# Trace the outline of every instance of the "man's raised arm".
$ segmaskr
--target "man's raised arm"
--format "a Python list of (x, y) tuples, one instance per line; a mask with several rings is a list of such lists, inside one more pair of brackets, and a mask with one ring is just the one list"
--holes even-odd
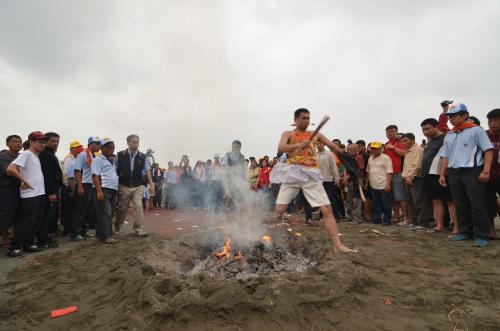
[(318, 133), (318, 141), (319, 141), (325, 144), (332, 152), (336, 154), (338, 153), (342, 153), (342, 150), (335, 144), (323, 135), (324, 134)]

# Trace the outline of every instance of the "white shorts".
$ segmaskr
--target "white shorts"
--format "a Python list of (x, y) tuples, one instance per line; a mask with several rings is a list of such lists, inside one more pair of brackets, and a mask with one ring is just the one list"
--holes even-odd
[(288, 183), (281, 183), (280, 190), (275, 204), (279, 204), (288, 205), (295, 198), (301, 189), (302, 189), (304, 195), (307, 200), (312, 208), (316, 207), (323, 206), (331, 204), (321, 181), (314, 180), (310, 180), (306, 182)]

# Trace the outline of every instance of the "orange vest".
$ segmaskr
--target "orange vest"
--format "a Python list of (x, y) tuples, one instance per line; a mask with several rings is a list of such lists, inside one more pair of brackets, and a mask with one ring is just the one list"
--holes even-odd
[[(311, 167), (319, 167), (317, 161), (316, 152), (316, 148), (315, 144), (311, 143), (308, 147), (304, 148), (300, 148), (288, 153), (287, 163), (292, 164), (297, 164), (306, 166)], [(296, 144), (305, 141), (310, 140), (311, 136), (311, 132), (303, 132), (295, 131), (294, 135), (291, 140), (289, 144)]]

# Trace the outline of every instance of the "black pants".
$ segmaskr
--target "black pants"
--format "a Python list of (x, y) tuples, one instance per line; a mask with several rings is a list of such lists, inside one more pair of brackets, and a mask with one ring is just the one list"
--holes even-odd
[(372, 222), (375, 224), (380, 224), (382, 215), (383, 213), (383, 222), (386, 224), (391, 224), (392, 210), (392, 196), (391, 192), (385, 192), (385, 189), (379, 190), (371, 188), (371, 195), (373, 208), (372, 217)]
[(73, 216), (73, 222), (71, 230), (71, 236), (83, 235), (87, 232), (91, 224), (95, 224), (95, 191), (91, 184), (83, 184), (84, 192), (84, 196), (78, 197), (75, 203), (75, 208)]
[[(345, 212), (345, 208), (342, 200), (341, 193), (339, 187), (332, 182), (324, 182), (323, 184), (332, 205), (333, 212), (335, 217), (337, 218), (346, 216)], [(326, 185), (325, 187), (325, 183), (329, 183)]]
[(178, 190), (178, 185), (176, 184), (171, 183), (167, 183), (167, 191), (166, 208), (176, 208), (177, 204)]
[(96, 213), (97, 217), (96, 230), (96, 237), (101, 240), (105, 240), (112, 237), (112, 224), (113, 226), (112, 220), (116, 207), (117, 195), (117, 191), (112, 189), (106, 188), (102, 188), (104, 196), (104, 201), (95, 200)]
[(457, 210), (458, 225), (460, 233), (470, 237), (488, 240), (490, 228), (489, 219), (485, 201), (485, 185), (477, 179), (482, 170), (482, 167), (475, 167), (473, 168), (449, 169), (449, 185), (453, 200)]
[(162, 188), (160, 184), (161, 183), (155, 183), (154, 186), (155, 191), (155, 195), (153, 198), (153, 207), (155, 208), (159, 208), (161, 207), (162, 193)]
[(58, 219), (59, 213), (58, 209), (59, 209), (59, 202), (50, 202), (48, 199), (48, 195), (45, 195), (44, 208), (44, 215), (39, 225), (37, 233), (37, 239), (38, 245), (43, 245), (48, 243), (49, 239), (49, 233), (57, 233)]
[(221, 180), (212, 180), (210, 183), (209, 188), (208, 201), (208, 205), (211, 211), (214, 211), (221, 207), (224, 193), (223, 185)]
[(21, 203), (19, 187), (0, 186), (0, 230), (8, 230), (13, 224), (19, 220), (21, 213)]
[[(339, 194), (340, 194), (338, 187), (332, 182), (323, 182), (323, 186), (326, 192), (330, 202), (334, 216), (338, 219), (340, 216), (345, 217), (345, 211), (344, 206)], [(306, 218), (306, 220), (312, 219), (312, 209), (306, 198), (304, 198), (304, 207)], [(320, 216), (322, 219), (322, 214)], [(301, 193), (302, 195), (302, 190)]]
[(496, 217), (497, 213), (498, 206), (497, 205), (497, 196), (500, 195), (500, 178), (496, 178), (496, 179), (489, 181), (486, 185), (486, 201), (489, 217), (490, 219), (494, 219)]
[(306, 220), (312, 220), (312, 212), (313, 212), (312, 208), (310, 204), (303, 194), (303, 192), (304, 191), (300, 190), (298, 195), (297, 198), (303, 206)]
[(433, 221), (432, 206), (430, 202), (426, 197), (424, 187), (424, 181), (423, 177), (415, 177), (413, 181), (413, 186), (407, 186), (407, 201), (412, 217), (412, 224), (428, 228), (430, 223)]
[(61, 218), (62, 224), (64, 228), (63, 230), (63, 234), (70, 234), (73, 221), (75, 206), (75, 202), (74, 198), (70, 196), (70, 191), (69, 187), (65, 186), (62, 190), (61, 199), (61, 206), (63, 217)]
[(46, 195), (42, 195), (30, 198), (21, 198), (22, 211), (22, 215), (18, 222), (14, 226), (14, 236), (11, 242), (11, 249), (21, 249), (24, 245), (24, 247), (32, 245), (44, 216), (44, 211)]
[(280, 184), (271, 183), (271, 190), (272, 202), (273, 208), (276, 203), (277, 198), (280, 188)]

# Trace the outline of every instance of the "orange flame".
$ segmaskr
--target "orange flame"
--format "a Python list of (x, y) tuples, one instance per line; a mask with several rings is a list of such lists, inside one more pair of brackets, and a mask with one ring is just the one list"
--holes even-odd
[(271, 237), (267, 235), (263, 235), (265, 236), (262, 236), (262, 239), (265, 243), (270, 244), (271, 244)]
[(234, 256), (234, 259), (242, 259), (243, 257), (242, 253), (239, 251), (237, 251)]
[(221, 252), (215, 254), (216, 257), (218, 258), (222, 258), (229, 259), (229, 258), (231, 254), (231, 247), (230, 245), (231, 239), (227, 239), (227, 240)]

